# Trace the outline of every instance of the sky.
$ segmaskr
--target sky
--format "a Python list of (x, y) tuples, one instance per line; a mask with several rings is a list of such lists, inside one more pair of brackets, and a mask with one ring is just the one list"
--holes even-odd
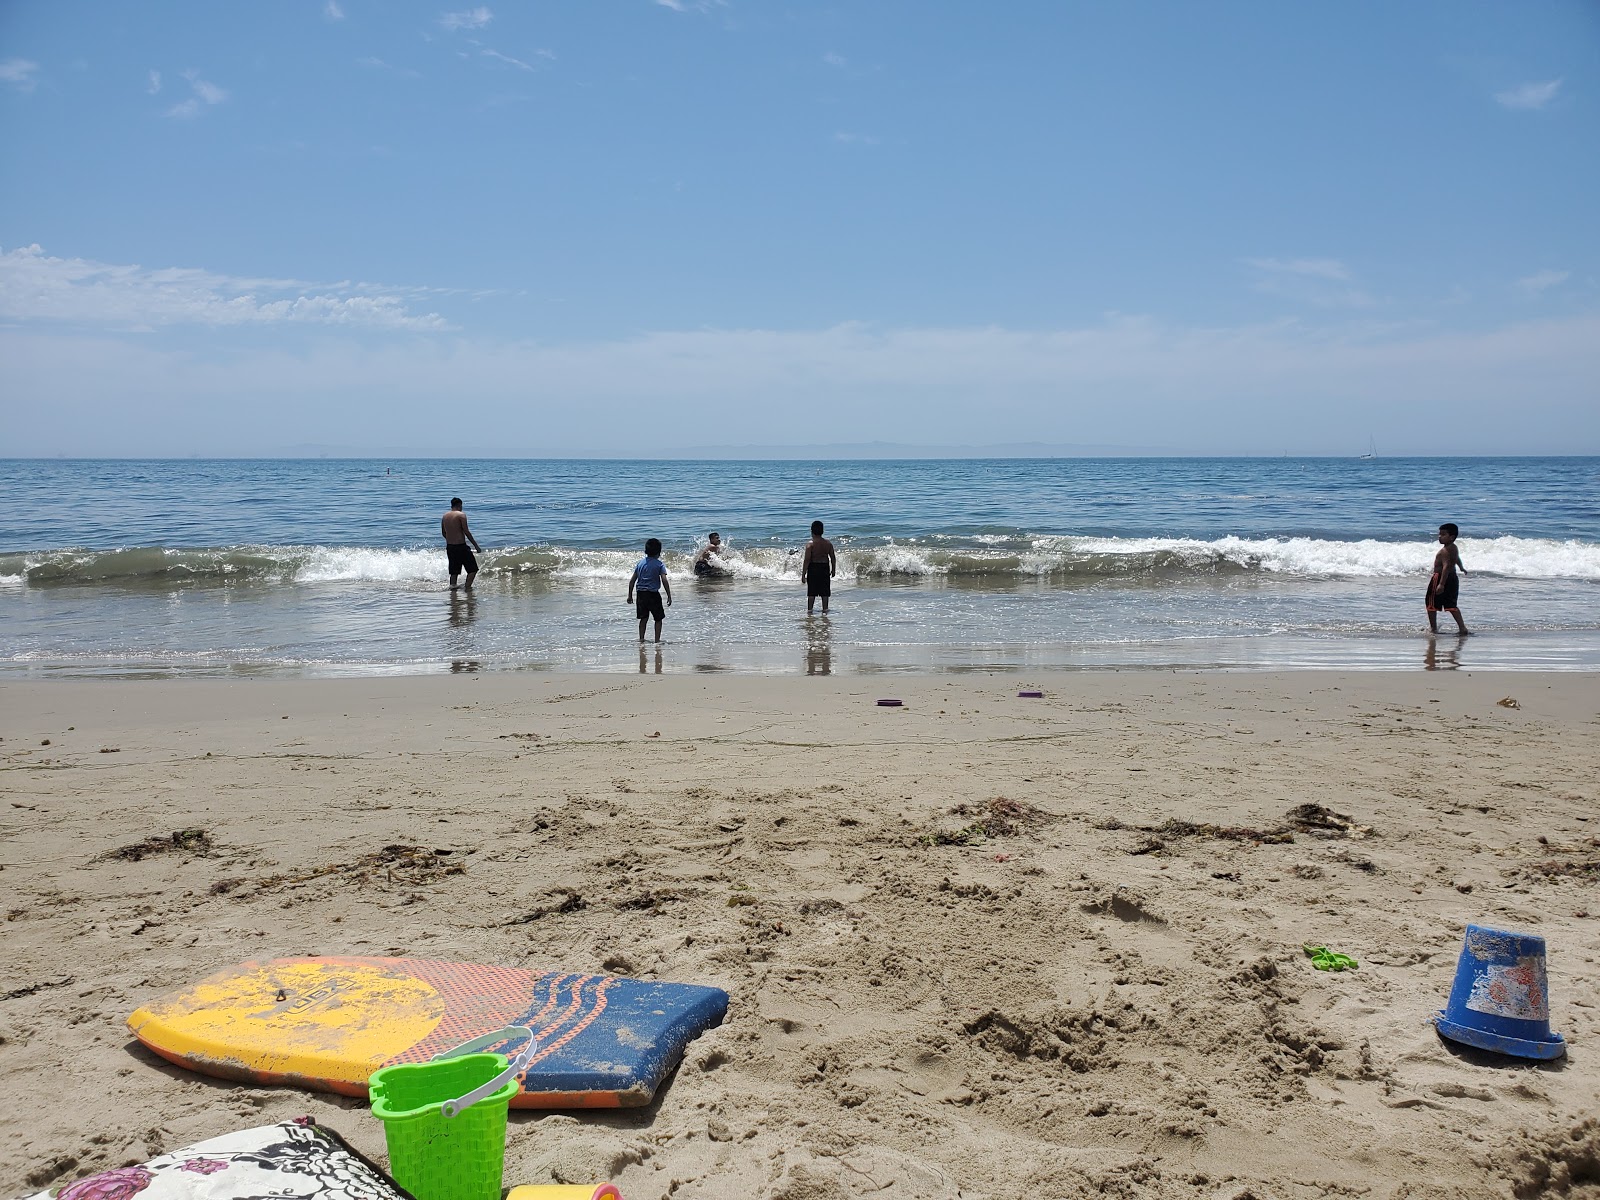
[(283, 0), (270, 4), (4, 0), (0, 19), (0, 455), (595, 454), (628, 456), (797, 445), (1077, 446), (1191, 454), (1600, 454), (1600, 6), (1589, 0), (1337, 4), (890, 0), (834, 4), (739, 0), (591, 0), (456, 7), (391, 0)]

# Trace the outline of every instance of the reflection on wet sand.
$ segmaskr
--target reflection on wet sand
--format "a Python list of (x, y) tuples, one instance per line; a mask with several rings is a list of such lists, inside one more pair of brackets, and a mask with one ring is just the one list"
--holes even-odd
[(451, 628), (460, 629), (470, 626), (476, 618), (477, 597), (470, 591), (460, 592), (452, 591), (449, 598), (448, 622)]
[[(641, 675), (649, 673), (647, 662), (649, 655), (646, 645), (641, 643), (639, 647), (638, 670)], [(663, 664), (662, 651), (659, 644), (655, 644), (653, 654), (654, 674), (662, 674)]]
[(827, 615), (817, 618), (809, 619), (807, 623), (807, 639), (805, 659), (806, 673), (810, 675), (830, 675), (832, 671), (832, 652), (831, 623)]
[(1424, 659), (1424, 667), (1428, 670), (1450, 670), (1459, 669), (1461, 665), (1459, 657), (1462, 638), (1458, 635), (1452, 643), (1441, 649), (1438, 644), (1440, 638), (1429, 636)]

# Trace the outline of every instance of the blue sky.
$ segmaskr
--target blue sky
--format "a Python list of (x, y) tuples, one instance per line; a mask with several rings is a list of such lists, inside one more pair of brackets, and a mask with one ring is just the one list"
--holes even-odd
[(1590, 3), (909, 3), (797, 4), (636, 0), (481, 6), (312, 0), (257, 5), (13, 0), (0, 7), (0, 389), (10, 454), (250, 454), (307, 444), (363, 450), (647, 453), (684, 447), (794, 443), (1093, 444), (1214, 453), (1387, 453), (1600, 453), (1600, 7)]

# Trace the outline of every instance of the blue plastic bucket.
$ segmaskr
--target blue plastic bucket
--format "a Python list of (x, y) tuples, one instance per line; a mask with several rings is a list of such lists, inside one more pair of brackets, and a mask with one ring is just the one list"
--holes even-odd
[(1544, 1060), (1559, 1058), (1567, 1052), (1563, 1037), (1550, 1031), (1545, 940), (1539, 936), (1516, 933), (1468, 924), (1453, 986), (1445, 1009), (1434, 1017), (1439, 1035), (1462, 1044), (1517, 1057)]

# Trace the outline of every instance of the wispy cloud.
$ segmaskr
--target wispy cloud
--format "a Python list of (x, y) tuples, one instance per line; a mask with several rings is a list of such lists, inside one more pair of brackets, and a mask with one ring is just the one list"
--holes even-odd
[(162, 89), (162, 75), (160, 71), (151, 69), (148, 73), (147, 93), (152, 95), (159, 94)]
[(480, 6), (472, 9), (458, 12), (446, 12), (439, 18), (439, 24), (447, 30), (457, 31), (465, 29), (482, 29), (493, 19), (493, 12), (486, 6)]
[(480, 56), (500, 61), (525, 71), (532, 71), (536, 70), (531, 64), (489, 48), (480, 49)]
[(1524, 83), (1516, 87), (1495, 93), (1494, 99), (1505, 108), (1517, 110), (1536, 110), (1544, 108), (1556, 97), (1564, 79), (1559, 77), (1550, 81)]
[(1339, 260), (1324, 258), (1251, 258), (1243, 261), (1253, 272), (1252, 286), (1255, 290), (1297, 302), (1332, 308), (1363, 308), (1375, 304), (1373, 298), (1357, 286), (1348, 267)]
[[(278, 444), (286, 423), (315, 420), (320, 440), (371, 443), (376, 420), (388, 444), (438, 440), (437, 396), (471, 395), (477, 422), (493, 426), (503, 446), (588, 447), (614, 445), (616, 429), (667, 406), (680, 406), (728, 442), (774, 443), (794, 437), (788, 414), (803, 404), (815, 427), (845, 429), (850, 441), (905, 441), (908, 427), (924, 442), (1036, 441), (1148, 445), (1156, 428), (1162, 443), (1189, 453), (1264, 453), (1290, 445), (1349, 451), (1352, 429), (1384, 429), (1385, 446), (1431, 447), (1435, 453), (1593, 453), (1600, 445), (1600, 410), (1592, 404), (1594, 379), (1600, 376), (1600, 314), (1449, 332), (1287, 322), (1203, 328), (1132, 316), (1057, 328), (832, 326), (825, 328), (664, 330), (626, 338), (564, 342), (475, 336), (275, 339), (263, 346), (253, 339), (203, 355), (153, 339), (32, 324), (0, 329), (0, 386), (13, 400), (7, 447), (12, 453), (189, 451), (208, 433), (238, 446)], [(1460, 417), (1443, 430), (1434, 415), (1443, 401)], [(1506, 395), (1522, 394), (1515, 421), (1506, 421)]]
[(140, 331), (167, 326), (195, 325), (215, 327), (293, 323), (429, 332), (450, 328), (438, 313), (413, 314), (406, 305), (413, 292), (367, 284), (318, 285), (295, 280), (233, 277), (188, 267), (155, 269), (47, 256), (37, 244), (0, 254), (0, 319), (25, 322), (58, 321)]
[(228, 93), (221, 88), (198, 77), (196, 72), (185, 72), (185, 78), (189, 80), (198, 98), (208, 105), (218, 104), (228, 99)]
[(183, 76), (190, 84), (193, 95), (169, 108), (166, 115), (177, 118), (192, 118), (198, 115), (205, 106), (212, 106), (226, 102), (229, 94), (226, 90), (200, 77), (198, 71), (192, 69), (182, 72)]
[(706, 13), (724, 4), (726, 0), (654, 0), (655, 4), (679, 13), (690, 12)]
[(325, 0), (323, 12), (325, 19), (332, 21), (339, 21), (345, 19), (345, 14), (340, 4), (335, 0)]
[(0, 80), (11, 85), (24, 92), (31, 92), (36, 85), (36, 75), (40, 66), (35, 62), (20, 58), (11, 58), (0, 63)]
[(843, 144), (866, 145), (879, 145), (879, 139), (869, 135), (846, 131), (837, 131), (834, 135), (834, 140)]
[(1296, 275), (1342, 282), (1349, 280), (1350, 274), (1347, 267), (1336, 259), (1295, 259), (1253, 258), (1246, 260), (1247, 264), (1261, 271), (1276, 274)]
[(1566, 281), (1570, 276), (1570, 271), (1545, 269), (1518, 280), (1516, 286), (1524, 296), (1532, 298), (1540, 296), (1550, 289), (1558, 286)]
[(374, 56), (365, 56), (356, 60), (358, 65), (373, 69), (389, 71), (407, 78), (420, 78), (420, 72), (409, 68), (400, 67)]
[(822, 61), (830, 66), (839, 67), (844, 67), (847, 62), (845, 57), (835, 52), (829, 51), (822, 56)]

